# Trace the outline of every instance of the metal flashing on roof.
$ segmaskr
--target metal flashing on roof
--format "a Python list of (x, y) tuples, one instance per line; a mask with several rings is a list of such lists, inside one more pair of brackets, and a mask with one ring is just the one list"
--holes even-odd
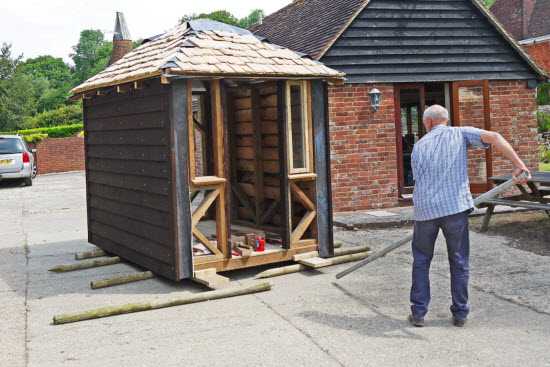
[(208, 19), (198, 19), (192, 20), (187, 22), (189, 27), (196, 31), (223, 31), (240, 34), (241, 35), (254, 35), (250, 31), (237, 27), (227, 24), (215, 21)]
[(194, 43), (189, 39), (187, 40), (181, 44), (181, 47), (196, 47), (198, 46)]
[(116, 12), (116, 17), (114, 29), (114, 33), (113, 40), (131, 40), (131, 37), (127, 26), (125, 20), (124, 16), (122, 12)]
[(265, 37), (257, 36), (259, 35), (254, 35), (255, 38), (261, 41), (265, 41), (266, 39)]

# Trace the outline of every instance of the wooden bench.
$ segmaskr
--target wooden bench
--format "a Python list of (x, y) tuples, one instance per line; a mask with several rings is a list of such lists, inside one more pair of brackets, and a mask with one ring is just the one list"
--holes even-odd
[(487, 206), (487, 210), (481, 227), (480, 232), (484, 232), (487, 228), (495, 207), (497, 205), (501, 205), (513, 207), (518, 207), (531, 209), (538, 210), (544, 210), (550, 217), (550, 204), (522, 201), (502, 199), (489, 199), (483, 203), (483, 206)]

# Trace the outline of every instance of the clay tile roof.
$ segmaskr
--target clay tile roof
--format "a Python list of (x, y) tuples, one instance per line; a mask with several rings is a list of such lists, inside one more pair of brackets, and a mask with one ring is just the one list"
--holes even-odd
[(523, 21), (522, 0), (497, 0), (490, 8), (491, 13), (495, 16), (508, 32), (512, 34), (517, 40), (521, 40), (523, 37)]
[(264, 18), (262, 26), (256, 23), (248, 28), (253, 33), (266, 38), (283, 46), (307, 53), (313, 58), (318, 60), (334, 41), (364, 7), (369, 2), (365, 0), (299, 0)]
[(228, 31), (225, 27), (213, 27), (218, 29), (196, 31), (186, 23), (144, 44), (127, 54), (118, 61), (74, 89), (70, 92), (76, 94), (95, 89), (135, 81), (160, 75), (164, 73), (173, 74), (215, 75), (265, 77), (274, 76), (297, 77), (344, 78), (344, 73), (331, 69), (308, 58), (302, 57), (289, 49), (276, 47), (257, 38), (245, 30), (241, 34)]
[(518, 40), (534, 38), (549, 35), (550, 33), (550, 0), (498, 0), (491, 6), (490, 10), (503, 26)]
[(537, 0), (534, 7), (531, 20), (529, 26), (529, 38), (541, 37), (543, 36), (550, 35), (550, 0)]

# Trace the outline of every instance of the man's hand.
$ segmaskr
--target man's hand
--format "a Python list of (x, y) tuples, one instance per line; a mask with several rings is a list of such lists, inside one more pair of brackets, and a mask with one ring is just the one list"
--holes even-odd
[[(531, 179), (531, 175), (528, 169), (524, 166), (522, 167), (516, 168), (512, 173), (512, 177), (515, 182), (519, 184), (524, 184)], [(528, 177), (518, 182), (517, 176), (524, 172), (526, 172), (528, 176)]]

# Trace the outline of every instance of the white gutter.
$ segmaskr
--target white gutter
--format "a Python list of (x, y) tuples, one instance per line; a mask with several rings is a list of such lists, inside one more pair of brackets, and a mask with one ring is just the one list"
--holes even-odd
[(549, 35), (533, 38), (521, 40), (518, 41), (519, 44), (524, 45), (536, 43), (539, 43), (545, 41), (550, 41), (550, 33)]

